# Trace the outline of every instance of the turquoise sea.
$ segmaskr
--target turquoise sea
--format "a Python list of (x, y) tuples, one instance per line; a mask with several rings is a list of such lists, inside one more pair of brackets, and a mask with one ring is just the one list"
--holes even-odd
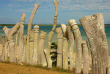
[[(109, 51), (109, 55), (110, 53), (110, 26), (105, 26), (105, 31), (108, 43)], [(40, 30), (39, 28), (40, 32), (42, 30), (46, 32), (47, 32), (47, 37), (48, 37), (48, 33), (51, 31), (52, 27), (53, 26), (40, 26)], [(88, 42), (87, 37), (84, 30), (82, 26), (79, 26), (79, 30), (80, 29), (83, 40), (87, 40)], [(1, 36), (4, 35), (5, 35), (2, 29), (4, 26), (0, 26), (0, 44), (1, 42)], [(52, 42), (57, 42), (56, 33), (55, 31), (53, 39), (52, 38)], [(24, 29), (24, 33), (26, 36), (27, 32), (27, 26), (25, 26)], [(6, 27), (11, 28), (13, 26), (8, 26)], [(47, 39), (49, 38), (46, 38), (46, 43), (47, 41)], [(56, 26), (59, 27), (61, 26)], [(47, 46), (47, 43), (46, 44)]]

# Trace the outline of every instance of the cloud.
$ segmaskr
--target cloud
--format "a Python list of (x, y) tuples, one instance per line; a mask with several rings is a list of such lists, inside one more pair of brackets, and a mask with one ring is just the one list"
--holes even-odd
[(106, 9), (110, 9), (110, 1), (105, 0), (107, 1), (99, 0), (58, 0), (60, 1), (60, 5), (62, 9), (66, 9), (70, 10), (77, 9), (82, 9), (89, 10), (93, 10), (96, 9), (94, 10), (100, 9), (101, 10)]
[(18, 0), (16, 1), (28, 2), (33, 2), (35, 0)]
[(31, 12), (33, 8), (28, 8), (26, 9), (19, 9), (15, 11), (22, 12)]
[[(90, 10), (97, 10), (98, 9), (99, 10), (110, 9), (110, 1), (108, 0), (57, 0), (55, 1), (59, 1), (59, 8), (65, 10), (73, 10), (73, 9), (77, 10), (81, 9)], [(33, 3), (37, 2), (40, 6), (42, 8), (52, 8), (54, 6), (53, 3), (54, 0), (18, 0), (16, 1), (29, 2), (33, 2)]]
[(16, 10), (16, 11), (21, 12), (29, 12), (29, 10), (21, 9), (20, 10)]

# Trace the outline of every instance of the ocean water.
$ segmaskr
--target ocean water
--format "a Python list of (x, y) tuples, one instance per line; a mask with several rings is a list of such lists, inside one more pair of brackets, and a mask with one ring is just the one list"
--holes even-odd
[[(106, 33), (107, 41), (108, 42), (108, 47), (109, 47), (109, 54), (110, 54), (110, 26), (105, 26), (105, 33)], [(45, 42), (47, 42), (48, 41), (48, 34), (51, 30), (52, 29), (52, 26), (41, 26), (39, 27), (39, 32), (42, 30), (44, 31), (47, 32), (47, 37)], [(88, 41), (86, 34), (82, 26), (79, 26), (79, 28), (82, 36), (82, 39)], [(1, 36), (6, 34), (4, 34), (3, 30), (2, 30), (4, 26), (0, 26), (0, 43), (1, 43)], [(57, 38), (56, 38), (56, 32), (55, 32), (52, 40), (52, 42), (57, 42)], [(24, 27), (24, 33), (26, 35), (27, 34), (27, 26)], [(8, 26), (8, 28), (11, 28), (12, 26)], [(47, 46), (47, 43), (46, 44), (45, 46)], [(57, 26), (57, 27), (60, 27), (60, 26)], [(40, 33), (39, 33), (40, 34)]]

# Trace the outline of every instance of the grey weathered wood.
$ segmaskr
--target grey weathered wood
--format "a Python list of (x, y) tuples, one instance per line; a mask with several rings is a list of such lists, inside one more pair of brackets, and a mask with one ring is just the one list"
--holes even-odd
[(5, 61), (5, 47), (6, 41), (5, 36), (2, 36), (2, 50), (1, 61)]
[(83, 54), (83, 74), (88, 74), (89, 72), (89, 55), (88, 50), (87, 41), (82, 41)]
[(38, 49), (39, 37), (39, 27), (40, 26), (36, 25), (34, 27), (34, 45), (33, 58), (33, 62), (32, 60), (33, 64), (33, 65), (37, 65), (38, 57)]
[(23, 43), (24, 47), (23, 45), (24, 52), (23, 55), (24, 57), (23, 58), (25, 59), (25, 63), (27, 63), (26, 60), (26, 56), (27, 58), (26, 54), (27, 48), (27, 43), (26, 45), (27, 41), (27, 38), (24, 34), (23, 39)]
[(69, 51), (70, 57), (69, 55), (70, 59), (70, 70), (73, 70), (75, 67), (75, 63), (74, 59), (75, 61), (74, 50), (74, 37), (72, 32), (71, 31), (69, 26), (67, 24), (67, 33), (70, 44)]
[(8, 50), (9, 44), (8, 46), (8, 41), (6, 39), (6, 41), (4, 49), (5, 53), (4, 57), (5, 55), (4, 61), (8, 61)]
[[(33, 19), (36, 12), (39, 7), (39, 4), (35, 3), (37, 4), (34, 4), (34, 8), (31, 14), (30, 19), (28, 24), (27, 37), (27, 46), (29, 42), (29, 37), (32, 26)], [(28, 50), (29, 50), (29, 49), (28, 48)]]
[(107, 74), (110, 74), (110, 67), (107, 67)]
[[(36, 12), (39, 7), (39, 4), (35, 3), (37, 4), (34, 4), (34, 8), (31, 14), (30, 19), (28, 24), (27, 37), (27, 52), (26, 50), (27, 54), (27, 56), (30, 56), (29, 55), (29, 50), (30, 52), (29, 45), (29, 38), (30, 40), (29, 36), (30, 38), (30, 33), (32, 26), (33, 19)], [(29, 63), (29, 58), (27, 57), (27, 63)]]
[(29, 64), (32, 65), (33, 65), (33, 60), (34, 48), (34, 30), (31, 30), (30, 32), (30, 36), (29, 39), (30, 37), (29, 42), (29, 60), (30, 60)]
[(63, 48), (63, 68), (67, 70), (68, 70), (68, 42), (66, 29), (66, 25), (65, 24), (61, 24), (61, 27), (64, 33), (64, 37)]
[(75, 39), (76, 43), (76, 57), (75, 68), (75, 72), (78, 74), (82, 73), (81, 72), (82, 62), (82, 48), (81, 43), (82, 45), (82, 39), (80, 31), (75, 20), (73, 19), (71, 19), (68, 21), (72, 28), (74, 32)]
[(19, 29), (16, 33), (15, 45), (15, 50), (16, 56), (16, 60), (18, 63), (18, 52), (19, 48), (18, 45), (18, 41)]
[(40, 36), (39, 47), (38, 51), (39, 55), (38, 53), (39, 61), (40, 62), (37, 62), (43, 66), (47, 66), (46, 57), (44, 53), (45, 44), (45, 40), (46, 36), (47, 33), (43, 31), (41, 31)]
[(24, 63), (25, 61), (24, 55), (23, 54), (25, 53), (24, 50), (25, 52), (24, 47), (23, 39), (24, 33), (24, 24), (26, 15), (23, 13), (22, 14), (20, 22), (19, 35), (19, 50), (18, 55), (19, 53), (18, 59), (19, 57), (18, 62), (20, 63)]
[(56, 42), (58, 42), (57, 45), (57, 67), (62, 68), (63, 66), (63, 62), (62, 64), (63, 60), (63, 36), (61, 26), (60, 28), (56, 28), (57, 36), (58, 41)]
[(9, 56), (10, 62), (16, 62), (16, 58), (15, 47), (14, 39), (14, 35), (17, 31), (19, 27), (19, 23), (18, 23), (12, 28), (7, 28), (6, 25), (3, 29), (4, 32), (8, 40), (9, 46)]
[(55, 9), (54, 22), (54, 24), (51, 32), (49, 32), (48, 39), (48, 46), (45, 50), (44, 48), (44, 52), (45, 52), (48, 65), (48, 68), (52, 68), (52, 62), (50, 54), (51, 44), (51, 43), (54, 33), (57, 23), (58, 10), (58, 8), (59, 2), (57, 1), (52, 2), (54, 3)]
[(102, 13), (98, 13), (90, 16), (86, 16), (80, 19), (80, 21), (87, 35), (90, 45), (90, 47), (92, 55), (92, 74), (106, 74), (106, 70), (108, 62), (108, 46), (106, 37), (104, 27), (104, 22), (103, 15)]

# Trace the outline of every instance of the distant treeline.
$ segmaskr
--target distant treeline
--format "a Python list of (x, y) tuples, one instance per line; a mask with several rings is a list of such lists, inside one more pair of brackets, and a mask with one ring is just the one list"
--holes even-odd
[[(14, 26), (16, 24), (0, 24), (0, 26)], [(38, 24), (36, 25), (43, 26), (54, 26), (51, 24)], [(110, 24), (105, 24), (106, 26), (110, 26)], [(28, 26), (28, 24), (24, 24), (24, 26)], [(62, 24), (57, 24), (57, 26), (60, 26)], [(77, 25), (81, 26), (81, 24), (79, 24)], [(33, 26), (35, 25), (37, 24), (33, 24)]]

